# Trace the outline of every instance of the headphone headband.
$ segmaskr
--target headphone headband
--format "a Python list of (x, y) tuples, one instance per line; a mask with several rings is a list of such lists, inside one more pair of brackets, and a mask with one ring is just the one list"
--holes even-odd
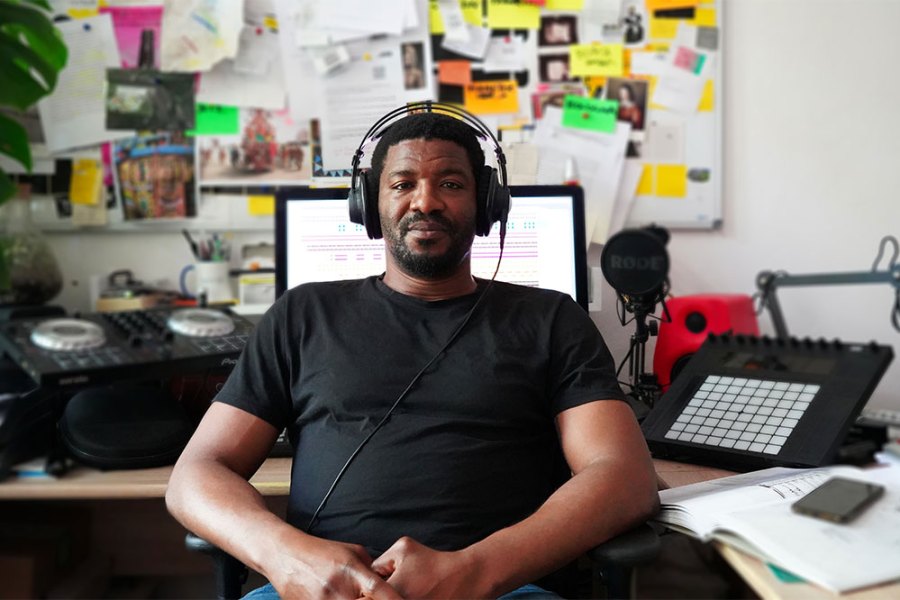
[(391, 110), (376, 121), (367, 131), (354, 154), (352, 161), (351, 188), (355, 188), (360, 170), (359, 165), (364, 154), (363, 149), (366, 143), (381, 136), (396, 117), (409, 115), (420, 112), (433, 112), (457, 117), (471, 126), (479, 135), (493, 144), (500, 178), (500, 182), (503, 187), (508, 187), (506, 158), (498, 141), (491, 130), (475, 115), (457, 106), (428, 100), (409, 103)]

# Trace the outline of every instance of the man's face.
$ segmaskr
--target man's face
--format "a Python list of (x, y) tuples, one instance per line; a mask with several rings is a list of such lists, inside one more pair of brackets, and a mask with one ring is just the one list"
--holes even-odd
[(386, 154), (379, 184), (379, 210), (384, 238), (394, 262), (400, 269), (411, 275), (426, 278), (442, 278), (451, 275), (467, 261), (475, 233), (476, 203), (476, 182), (466, 151), (458, 144), (443, 140), (414, 139), (400, 142), (390, 148)]

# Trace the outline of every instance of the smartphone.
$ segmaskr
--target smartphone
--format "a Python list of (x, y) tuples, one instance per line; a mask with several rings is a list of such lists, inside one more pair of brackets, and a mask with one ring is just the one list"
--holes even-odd
[(884, 486), (877, 484), (840, 477), (833, 477), (822, 484), (792, 504), (792, 511), (838, 523), (849, 523), (884, 494)]

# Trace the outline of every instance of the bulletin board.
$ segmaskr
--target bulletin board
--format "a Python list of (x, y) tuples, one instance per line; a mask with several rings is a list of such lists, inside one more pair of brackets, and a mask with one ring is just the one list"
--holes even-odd
[[(647, 135), (664, 141), (656, 146), (657, 156), (653, 156), (654, 149), (641, 158), (642, 167), (626, 225), (641, 226), (653, 223), (674, 229), (709, 229), (719, 227), (722, 219), (723, 169), (723, 1), (698, 3), (693, 19), (699, 36), (710, 36), (699, 44), (714, 50), (709, 55), (715, 63), (701, 68), (705, 80), (698, 111), (679, 114), (651, 104), (648, 111)], [(665, 27), (656, 31), (669, 40), (674, 32)], [(684, 60), (688, 61), (692, 58), (685, 55)]]

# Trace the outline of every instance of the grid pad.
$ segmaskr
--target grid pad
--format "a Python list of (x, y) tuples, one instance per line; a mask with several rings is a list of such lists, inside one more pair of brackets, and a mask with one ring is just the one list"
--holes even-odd
[(666, 433), (664, 438), (702, 445), (777, 455), (820, 389), (818, 384), (791, 383), (767, 380), (708, 375)]

